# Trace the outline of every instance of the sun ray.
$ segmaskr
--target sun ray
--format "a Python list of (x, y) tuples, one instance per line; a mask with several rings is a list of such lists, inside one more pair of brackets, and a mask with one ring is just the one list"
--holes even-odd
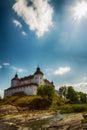
[(77, 5), (73, 8), (74, 16), (73, 16), (75, 21), (80, 21), (81, 19), (86, 17), (87, 15), (87, 2), (85, 1), (81, 1), (83, 2), (77, 3)]

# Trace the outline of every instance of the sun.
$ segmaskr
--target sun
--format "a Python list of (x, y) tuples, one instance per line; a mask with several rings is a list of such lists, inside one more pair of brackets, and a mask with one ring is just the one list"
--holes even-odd
[(86, 17), (87, 15), (87, 2), (85, 1), (78, 3), (77, 4), (73, 9), (74, 15), (74, 20), (77, 21), (81, 20), (81, 19)]

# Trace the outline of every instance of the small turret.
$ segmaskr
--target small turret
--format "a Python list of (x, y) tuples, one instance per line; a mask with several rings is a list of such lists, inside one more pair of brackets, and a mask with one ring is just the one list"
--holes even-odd
[(11, 80), (19, 80), (18, 75), (17, 73), (16, 73), (14, 78)]
[(15, 77), (16, 78), (18, 78), (18, 74), (16, 72)]
[(39, 74), (43, 75), (43, 73), (41, 71), (39, 66), (38, 66), (35, 73), (34, 74), (34, 75)]
[(53, 87), (54, 89), (55, 87), (54, 82), (52, 81), (51, 83)]
[(11, 87), (14, 87), (18, 85), (19, 84), (19, 80), (17, 72), (14, 77), (11, 81)]
[(43, 75), (43, 71), (42, 73), (39, 66), (36, 68), (36, 72), (34, 74), (34, 82), (38, 84), (38, 86), (40, 86), (44, 84), (43, 77), (44, 73)]
[(51, 84), (54, 85), (53, 81), (52, 80)]

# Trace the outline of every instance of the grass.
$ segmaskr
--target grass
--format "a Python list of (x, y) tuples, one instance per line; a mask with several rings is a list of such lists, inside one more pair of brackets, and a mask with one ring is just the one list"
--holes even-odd
[(52, 102), (53, 101), (48, 98), (44, 98), (40, 96), (25, 96), (21, 97), (15, 96), (11, 96), (13, 97), (10, 97), (3, 99), (1, 103), (0, 104), (1, 105), (8, 105), (6, 104), (13, 105), (19, 107), (24, 107), (29, 109), (30, 110), (35, 110), (33, 109), (37, 110), (41, 109), (45, 109), (49, 108)]
[(12, 118), (12, 115), (6, 115), (4, 116), (3, 117), (3, 118), (8, 120), (8, 119)]
[(81, 122), (82, 124), (87, 123), (87, 119), (83, 119)]
[(64, 114), (67, 113), (73, 113), (86, 112), (87, 110), (87, 104), (69, 104), (67, 105), (62, 106), (58, 109), (60, 109), (60, 113)]
[(27, 108), (24, 110), (28, 109), (26, 110), (48, 110), (46, 109), (52, 110), (56, 112), (61, 111), (59, 112), (63, 114), (68, 113), (76, 113), (83, 112), (87, 112), (87, 104), (65, 104), (67, 103), (66, 100), (63, 99), (57, 96), (56, 96), (52, 99), (50, 99), (46, 97), (42, 98), (44, 97), (38, 96), (25, 96), (21, 97), (14, 96), (7, 98), (3, 99), (1, 103), (0, 104), (0, 105), (4, 105), (8, 104), (16, 106), (22, 108)]

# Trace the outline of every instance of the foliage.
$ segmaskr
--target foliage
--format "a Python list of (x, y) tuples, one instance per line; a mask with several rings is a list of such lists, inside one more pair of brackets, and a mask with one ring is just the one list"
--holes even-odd
[(87, 119), (83, 119), (81, 122), (82, 124), (86, 123), (87, 125)]
[(69, 103), (76, 103), (74, 104), (79, 103), (87, 103), (87, 94), (83, 93), (84, 92), (79, 92), (75, 91), (73, 87), (71, 86), (69, 86), (65, 87), (67, 86), (63, 86), (59, 88), (60, 93), (61, 91), (61, 96), (66, 99), (68, 99)]
[(54, 111), (58, 110), (59, 107), (65, 104), (66, 100), (62, 98), (59, 96), (55, 95), (52, 100), (51, 108), (49, 109), (56, 110)]
[(87, 104), (70, 104), (62, 106), (58, 109), (60, 109), (60, 113), (69, 113), (82, 112), (86, 112), (87, 110)]
[(80, 92), (78, 92), (78, 95), (80, 103), (87, 103), (87, 94)]
[(61, 86), (59, 89), (59, 90), (61, 93), (61, 95), (60, 96), (64, 98), (66, 98), (67, 88), (66, 86)]
[(3, 105), (9, 104), (14, 105), (18, 107), (22, 107), (26, 108), (30, 110), (30, 109), (34, 110), (33, 109), (37, 110), (38, 108), (38, 110), (41, 109), (45, 109), (49, 108), (52, 102), (52, 100), (47, 99), (49, 98), (44, 98), (40, 96), (28, 96), (20, 97), (16, 96), (13, 96), (3, 99), (3, 102), (1, 103), (0, 104)]
[(44, 85), (39, 87), (38, 87), (37, 91), (37, 95), (39, 95), (43, 97), (47, 97), (52, 99), (55, 93), (54, 88), (48, 85)]
[(77, 93), (73, 88), (72, 86), (69, 86), (67, 92), (66, 98), (70, 100), (70, 103), (77, 103), (78, 101), (78, 97)]
[(3, 105), (8, 104), (14, 105), (14, 102), (18, 100), (16, 99), (20, 98), (17, 96), (12, 96), (10, 97), (4, 98), (2, 102), (2, 104), (5, 104)]
[(35, 98), (36, 99), (32, 100), (33, 101), (29, 103), (29, 109), (33, 109), (37, 110), (42, 109), (48, 109), (50, 106), (52, 102), (52, 101), (46, 98), (43, 98), (41, 97), (37, 99)]

